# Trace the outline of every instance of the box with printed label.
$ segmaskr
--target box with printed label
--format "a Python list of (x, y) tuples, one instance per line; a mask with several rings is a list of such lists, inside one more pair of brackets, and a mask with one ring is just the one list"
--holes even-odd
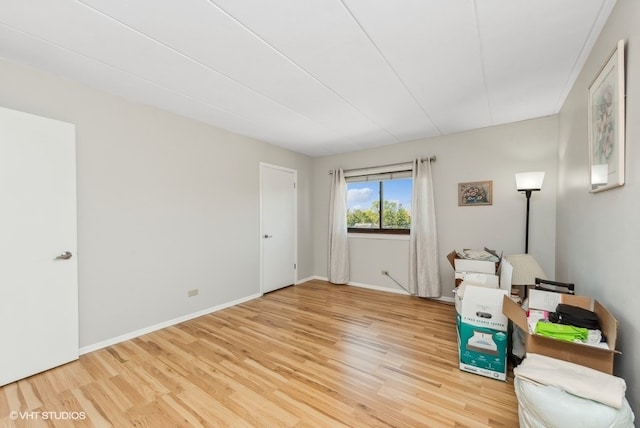
[(602, 335), (606, 338), (606, 342), (595, 345), (562, 341), (549, 337), (542, 336), (530, 331), (526, 311), (507, 297), (503, 301), (503, 313), (516, 325), (525, 332), (525, 352), (539, 354), (592, 368), (609, 374), (613, 374), (614, 355), (620, 351), (616, 351), (617, 327), (617, 321), (609, 311), (596, 300), (589, 297), (572, 295), (532, 289), (529, 293), (529, 309), (553, 312), (559, 303), (575, 306), (592, 311), (597, 315)]
[(455, 305), (456, 303), (457, 332), (459, 355), (459, 366), (461, 370), (500, 380), (506, 381), (507, 365), (507, 334), (508, 318), (502, 314), (502, 305), (503, 297), (508, 295), (506, 290), (473, 286), (463, 284), (456, 291)]

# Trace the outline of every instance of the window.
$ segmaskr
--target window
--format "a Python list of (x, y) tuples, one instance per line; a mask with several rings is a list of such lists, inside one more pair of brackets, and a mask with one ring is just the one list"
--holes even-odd
[(393, 178), (390, 174), (366, 177), (352, 177), (347, 179), (347, 223), (349, 232), (364, 233), (386, 233), (409, 234), (410, 230), (411, 220), (412, 179), (409, 174), (393, 174)]

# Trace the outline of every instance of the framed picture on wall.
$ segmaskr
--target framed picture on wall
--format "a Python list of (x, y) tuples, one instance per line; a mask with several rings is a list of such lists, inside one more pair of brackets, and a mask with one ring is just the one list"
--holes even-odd
[(476, 182), (470, 182), (458, 183), (458, 206), (465, 206), (492, 205), (492, 181), (478, 181)]
[(589, 88), (588, 109), (589, 159), (590, 192), (599, 192), (623, 185), (625, 176), (625, 87), (624, 64), (624, 40), (620, 40), (610, 57)]

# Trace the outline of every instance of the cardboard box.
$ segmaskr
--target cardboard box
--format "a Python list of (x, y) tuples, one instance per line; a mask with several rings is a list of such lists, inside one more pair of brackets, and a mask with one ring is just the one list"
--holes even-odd
[(508, 260), (504, 259), (500, 261), (499, 270), (499, 274), (500, 276), (499, 285), (501, 289), (506, 290), (511, 295), (512, 287), (513, 266)]
[(478, 260), (460, 259), (457, 254), (457, 251), (454, 250), (446, 256), (455, 271), (465, 271), (495, 274), (497, 274), (502, 257), (499, 257), (499, 262), (494, 262)]
[(472, 285), (477, 285), (484, 286), (490, 288), (499, 288), (499, 277), (496, 275), (487, 274), (483, 273), (469, 272), (455, 272), (455, 279), (460, 279), (466, 283)]
[[(457, 287), (464, 281), (471, 277), (471, 283), (500, 287), (510, 292), (511, 286), (511, 272), (509, 272), (508, 279), (508, 285), (504, 280), (504, 275), (502, 275), (502, 266), (503, 260), (501, 255), (496, 263), (483, 260), (472, 260), (459, 258), (457, 251), (454, 250), (447, 255), (447, 259), (455, 272), (454, 276), (455, 280), (455, 286)], [(510, 264), (509, 266), (513, 272), (513, 267)]]
[(454, 261), (454, 270), (457, 272), (471, 272), (489, 274), (496, 274), (496, 263), (488, 261), (474, 260), (455, 258)]
[(502, 298), (508, 294), (505, 290), (465, 285), (459, 288), (456, 293), (456, 304), (457, 334), (459, 354), (459, 369), (465, 371), (500, 380), (506, 381), (507, 365), (507, 335), (508, 319), (502, 312)]
[(597, 301), (589, 297), (549, 292), (532, 289), (529, 293), (529, 303), (531, 309), (555, 311), (557, 304), (562, 303), (580, 307), (595, 312), (599, 319), (601, 330), (607, 341), (607, 349), (592, 346), (585, 344), (570, 342), (566, 342), (530, 333), (528, 328), (526, 312), (506, 295), (503, 299), (502, 311), (510, 320), (525, 332), (525, 347), (526, 353), (535, 353), (574, 363), (595, 369), (613, 375), (614, 355), (619, 352), (615, 350), (617, 334), (617, 321), (606, 308)]

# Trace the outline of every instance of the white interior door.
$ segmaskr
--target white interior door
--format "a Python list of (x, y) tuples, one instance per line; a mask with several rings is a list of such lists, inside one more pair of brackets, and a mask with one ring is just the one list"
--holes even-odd
[(0, 339), (2, 343), (0, 354), (0, 386), (65, 363), (78, 358), (78, 295), (77, 290), (75, 129), (73, 125), (0, 107), (0, 232)]
[(296, 277), (296, 233), (297, 229), (296, 214), (296, 171), (262, 163), (260, 167), (261, 187), (261, 260), (262, 292), (266, 293), (295, 283)]

